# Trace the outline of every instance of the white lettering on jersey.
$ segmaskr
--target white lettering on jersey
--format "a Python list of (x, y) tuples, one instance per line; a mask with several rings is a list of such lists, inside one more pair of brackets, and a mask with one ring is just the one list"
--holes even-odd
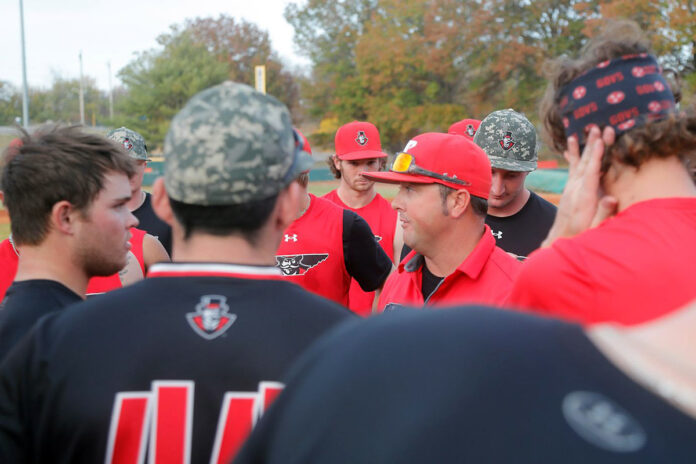
[[(150, 442), (148, 462), (152, 464), (176, 463), (186, 464), (190, 463), (194, 389), (194, 381), (176, 381), (154, 380), (152, 384), (152, 391), (140, 392), (120, 392), (116, 394), (110, 423), (105, 460), (105, 464), (144, 464), (146, 444)], [(210, 463), (214, 464), (230, 462), (258, 420), (285, 386), (280, 382), (261, 381), (257, 392), (226, 392), (223, 397)]]

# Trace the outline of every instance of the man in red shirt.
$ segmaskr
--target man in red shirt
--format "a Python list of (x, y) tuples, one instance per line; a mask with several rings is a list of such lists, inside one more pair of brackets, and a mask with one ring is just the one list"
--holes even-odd
[(412, 250), (399, 265), (397, 271), (388, 278), (379, 300), (379, 309), (390, 309), (402, 305), (439, 305), (462, 303), (484, 303), (501, 305), (505, 302), (519, 265), (517, 261), (495, 245), (495, 239), (484, 222), (491, 183), (491, 166), (484, 151), (467, 138), (451, 134), (425, 133), (409, 141), (403, 152), (397, 155), (390, 172), (378, 173), (364, 173), (363, 175), (378, 182), (399, 183), (399, 191), (391, 206), (397, 210), (403, 230), (404, 241)]
[(628, 325), (649, 321), (684, 305), (696, 298), (693, 272), (696, 261), (696, 188), (685, 165), (685, 155), (696, 151), (696, 120), (692, 114), (677, 112), (672, 88), (662, 75), (657, 60), (648, 54), (649, 42), (635, 25), (623, 25), (595, 40), (578, 61), (559, 61), (556, 75), (552, 76), (542, 106), (542, 120), (557, 151), (564, 151), (569, 164), (569, 178), (555, 221), (543, 246), (547, 247), (532, 254), (523, 267), (513, 287), (510, 304), (589, 324), (605, 321)]
[[(355, 280), (364, 291), (371, 292), (380, 289), (393, 267), (389, 257), (376, 241), (373, 233), (366, 221), (353, 211), (342, 208), (330, 201), (308, 193), (309, 170), (300, 175), (296, 181), (302, 188), (303, 198), (300, 212), (297, 218), (285, 231), (276, 254), (276, 264), (286, 278), (301, 286), (307, 290), (348, 307), (348, 298), (351, 280)], [(312, 154), (305, 136), (298, 132), (302, 139), (302, 150)]]
[[(403, 243), (402, 230), (397, 221), (397, 214), (390, 205), (374, 188), (374, 181), (366, 179), (361, 173), (381, 171), (385, 166), (387, 154), (382, 151), (378, 129), (374, 125), (368, 122), (355, 121), (339, 127), (335, 137), (335, 154), (327, 160), (334, 177), (340, 180), (339, 187), (323, 197), (344, 208), (348, 209), (358, 214), (368, 223), (374, 234), (376, 239), (392, 261), (397, 263)], [(367, 315), (371, 313), (376, 292), (364, 292), (356, 280), (352, 278), (349, 293), (349, 308), (358, 314)]]

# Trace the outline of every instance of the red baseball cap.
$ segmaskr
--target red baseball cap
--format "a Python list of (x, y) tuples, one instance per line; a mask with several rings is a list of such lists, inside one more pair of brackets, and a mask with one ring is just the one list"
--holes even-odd
[(312, 155), (311, 147), (309, 142), (307, 138), (300, 130), (295, 127), (292, 127), (299, 136), (302, 142), (302, 149), (310, 155)]
[(464, 119), (454, 123), (449, 127), (448, 132), (449, 134), (453, 134), (465, 136), (472, 140), (478, 129), (482, 121), (475, 119)]
[(488, 200), (491, 187), (491, 165), (486, 153), (477, 145), (466, 137), (451, 134), (435, 133), (426, 133), (417, 136), (408, 142), (403, 152), (398, 154), (389, 172), (363, 172), (362, 176), (374, 181), (388, 183), (410, 183), (425, 184), (438, 183), (456, 189), (466, 189), (473, 195)]
[(342, 160), (351, 160), (381, 158), (387, 157), (387, 154), (382, 152), (379, 133), (375, 125), (368, 122), (353, 121), (340, 127), (337, 131), (335, 137), (335, 146), (336, 156)]

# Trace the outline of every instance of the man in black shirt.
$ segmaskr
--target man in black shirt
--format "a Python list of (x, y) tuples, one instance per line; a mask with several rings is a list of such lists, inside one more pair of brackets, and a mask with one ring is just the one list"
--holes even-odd
[(172, 225), (176, 262), (153, 265), (146, 280), (77, 305), (55, 317), (45, 317), (0, 366), (0, 462), (106, 463), (123, 462), (229, 462), (254, 423), (283, 386), (279, 383), (291, 362), (325, 330), (351, 317), (351, 312), (285, 281), (275, 266), (275, 253), (284, 231), (297, 215), (304, 193), (295, 180), (313, 161), (296, 143), (288, 109), (277, 100), (244, 85), (227, 82), (195, 95), (173, 120), (165, 140), (167, 163), (164, 179), (157, 179), (153, 189), (153, 204), (158, 215)]
[(129, 249), (130, 228), (138, 223), (126, 206), (130, 196), (129, 177), (135, 173), (132, 162), (117, 146), (102, 137), (83, 132), (74, 127), (42, 128), (33, 135), (26, 134), (5, 152), (1, 182), (5, 204), (10, 215), (13, 243), (21, 252), (18, 257), (17, 273), (0, 306), (0, 358), (1, 360), (40, 317), (83, 299), (90, 277), (114, 274), (125, 266)]
[(468, 307), (426, 312), (407, 310), (385, 314), (339, 328), (312, 347), (296, 365), (273, 409), (260, 421), (234, 464), (453, 463), (692, 463), (696, 458), (696, 407), (693, 368), (696, 362), (696, 300), (692, 306), (640, 327), (597, 326), (587, 330), (560, 321), (486, 307)]
[(171, 227), (159, 218), (154, 212), (151, 202), (151, 195), (142, 189), (142, 184), (147, 164), (150, 160), (145, 140), (139, 133), (125, 127), (121, 127), (108, 133), (107, 137), (121, 145), (135, 161), (136, 173), (131, 179), (132, 197), (128, 204), (129, 208), (139, 221), (138, 228), (157, 238), (164, 247), (168, 255), (171, 256)]
[(484, 118), (474, 137), (474, 142), (483, 148), (491, 161), (492, 171), (492, 184), (486, 221), (496, 239), (496, 244), (504, 250), (522, 259), (539, 247), (546, 237), (555, 217), (556, 209), (554, 205), (527, 189), (524, 185), (528, 173), (536, 169), (538, 145), (536, 129), (525, 116), (511, 109), (494, 111)]

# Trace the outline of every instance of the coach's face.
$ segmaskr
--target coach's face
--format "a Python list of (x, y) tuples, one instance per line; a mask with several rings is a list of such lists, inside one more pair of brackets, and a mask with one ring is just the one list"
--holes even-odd
[(446, 216), (443, 211), (439, 188), (437, 184), (425, 184), (401, 183), (398, 192), (391, 205), (399, 214), (400, 223), (403, 229), (404, 242), (411, 248), (427, 256), (433, 244), (437, 242), (438, 237), (447, 225)]
[(82, 265), (89, 276), (104, 276), (116, 273), (126, 265), (127, 254), (131, 246), (129, 242), (130, 236), (130, 228), (137, 225), (138, 221), (131, 213), (126, 205), (132, 195), (128, 177), (121, 173), (112, 172), (105, 175), (102, 189), (79, 221), (80, 223), (75, 235), (77, 255)]

